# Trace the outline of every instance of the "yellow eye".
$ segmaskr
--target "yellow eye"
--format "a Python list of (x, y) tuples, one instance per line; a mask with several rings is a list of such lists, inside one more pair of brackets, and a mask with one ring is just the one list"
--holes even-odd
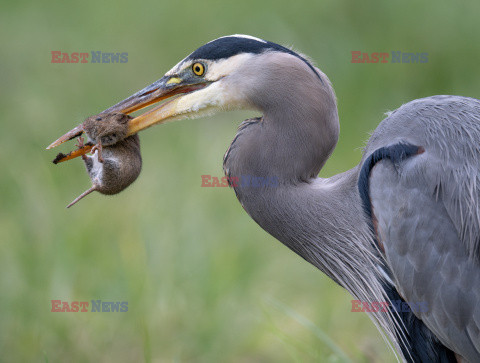
[(192, 69), (195, 75), (200, 76), (202, 76), (204, 74), (205, 70), (205, 68), (203, 64), (201, 63), (195, 63), (192, 65)]

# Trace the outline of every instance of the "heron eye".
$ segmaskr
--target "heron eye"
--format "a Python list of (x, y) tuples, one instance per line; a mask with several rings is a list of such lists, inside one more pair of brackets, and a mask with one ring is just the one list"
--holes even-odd
[(203, 64), (201, 63), (195, 63), (192, 65), (192, 69), (195, 75), (200, 76), (202, 76), (204, 74), (205, 70), (205, 68)]

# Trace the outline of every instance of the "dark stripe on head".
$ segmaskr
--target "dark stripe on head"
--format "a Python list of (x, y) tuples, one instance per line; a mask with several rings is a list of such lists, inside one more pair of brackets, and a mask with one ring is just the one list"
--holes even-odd
[(304, 58), (295, 52), (287, 48), (272, 42), (259, 40), (240, 36), (226, 36), (212, 41), (200, 47), (187, 57), (186, 60), (194, 60), (198, 59), (213, 60), (217, 60), (229, 58), (236, 55), (244, 53), (260, 54), (267, 51), (272, 51), (283, 52), (294, 56), (302, 60), (318, 77), (323, 84), (324, 82), (320, 75), (310, 63)]

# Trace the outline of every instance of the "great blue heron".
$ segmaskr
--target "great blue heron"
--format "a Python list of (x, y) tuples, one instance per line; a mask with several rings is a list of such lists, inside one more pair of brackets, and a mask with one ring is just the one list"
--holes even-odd
[(404, 359), (417, 362), (466, 360), (472, 362), (480, 362), (480, 100), (456, 96), (433, 96), (409, 102), (387, 116), (372, 135), (364, 151), (364, 156), (357, 167), (330, 178), (317, 178), (319, 172), (337, 144), (339, 124), (335, 95), (328, 78), (305, 57), (283, 46), (247, 35), (234, 35), (219, 38), (202, 46), (177, 64), (159, 80), (104, 111), (130, 113), (167, 98), (171, 99), (130, 121), (129, 135), (153, 125), (177, 119), (197, 117), (221, 110), (251, 109), (260, 111), (264, 116), (243, 121), (224, 157), (224, 169), (227, 176), (252, 176), (276, 183), (236, 184), (233, 188), (244, 209), (262, 228), (326, 274), (358, 299), (367, 302), (395, 301), (424, 303), (428, 308), (372, 312), (370, 316), (378, 328), (388, 336)]

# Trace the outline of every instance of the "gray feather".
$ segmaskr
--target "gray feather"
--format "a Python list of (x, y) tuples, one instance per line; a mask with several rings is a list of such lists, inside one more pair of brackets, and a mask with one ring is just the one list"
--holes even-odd
[(367, 146), (366, 154), (381, 146), (390, 144), (391, 135), (395, 135), (400, 141), (422, 146), (426, 151), (395, 166), (388, 161), (382, 161), (372, 171), (370, 185), (372, 204), (389, 267), (393, 273), (399, 293), (408, 301), (426, 301), (429, 308), (427, 312), (416, 314), (437, 336), (443, 344), (472, 362), (480, 361), (480, 267), (478, 250), (480, 234), (479, 209), (480, 186), (478, 182), (480, 150), (478, 146), (480, 139), (480, 102), (474, 99), (450, 96), (436, 96), (408, 103), (390, 115), (377, 129)]

